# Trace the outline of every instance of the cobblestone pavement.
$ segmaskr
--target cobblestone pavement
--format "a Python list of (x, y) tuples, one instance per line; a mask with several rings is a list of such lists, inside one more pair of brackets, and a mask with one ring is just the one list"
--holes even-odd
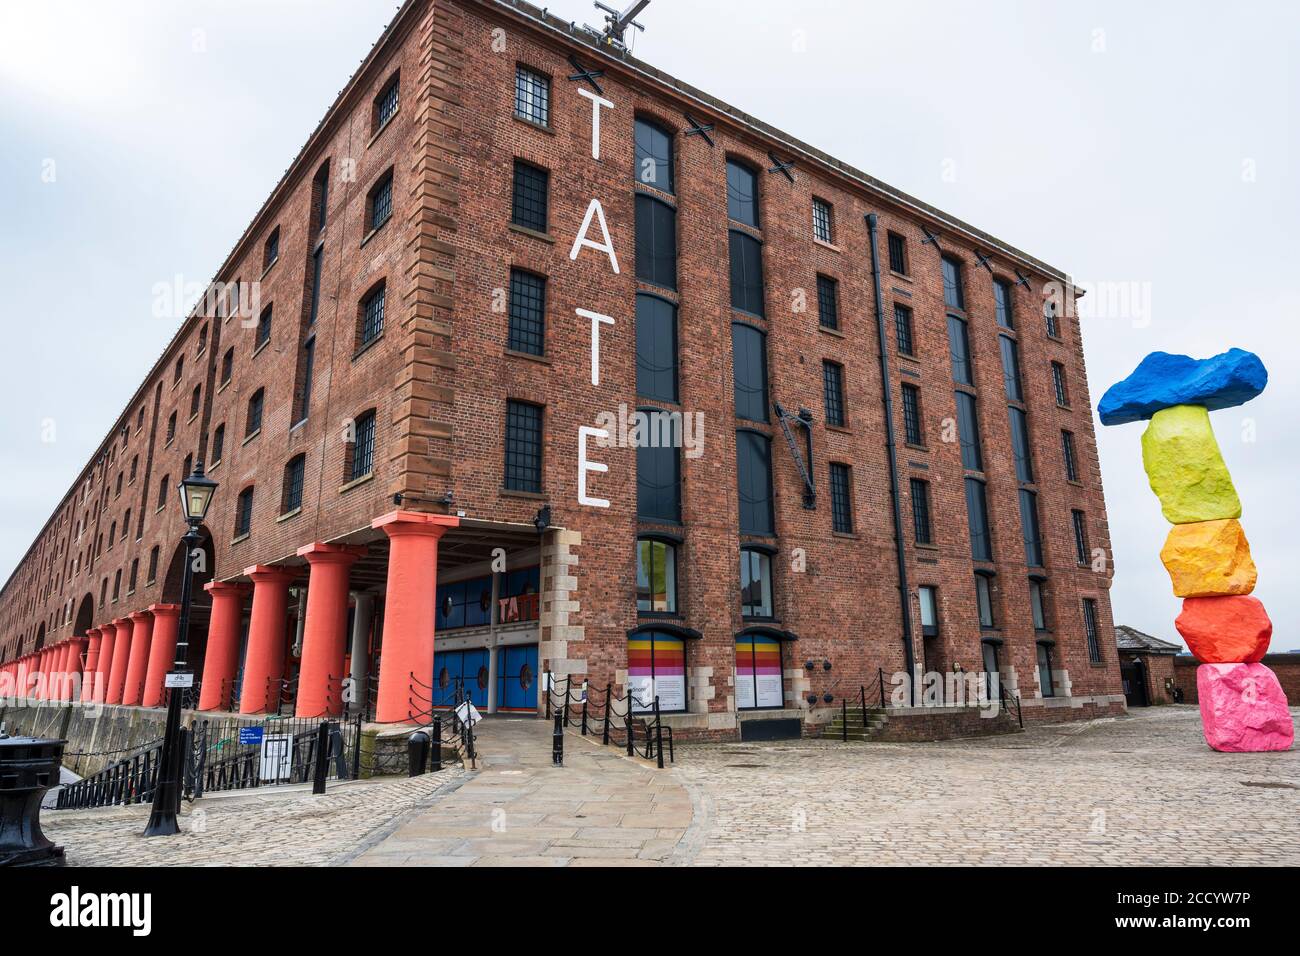
[(149, 813), (148, 805), (69, 811), (42, 811), (42, 827), (47, 837), (64, 847), (68, 864), (92, 866), (207, 865), (312, 866), (343, 863), (366, 850), (407, 817), (465, 781), (467, 771), (449, 768), (439, 773), (412, 778), (330, 783), (325, 795), (312, 795), (309, 786), (279, 787), (255, 791), (212, 793), (182, 807), (180, 836), (164, 838), (141, 837)]
[(810, 865), (849, 864), (1300, 865), (1300, 753), (1222, 754), (1209, 750), (1201, 737), (1199, 709), (1190, 705), (1141, 709), (1126, 717), (1032, 727), (1024, 734), (930, 744), (846, 744), (824, 741), (680, 747), (674, 775), (691, 792), (696, 821), (668, 862), (701, 865)]
[(479, 724), (478, 746), (480, 771), (353, 861), (356, 865), (523, 866), (651, 866), (665, 860), (681, 842), (692, 819), (691, 799), (670, 770), (658, 771), (648, 762), (627, 757), (617, 747), (604, 747), (575, 733), (567, 736), (563, 768), (551, 765), (550, 728), (544, 720), (495, 718)]

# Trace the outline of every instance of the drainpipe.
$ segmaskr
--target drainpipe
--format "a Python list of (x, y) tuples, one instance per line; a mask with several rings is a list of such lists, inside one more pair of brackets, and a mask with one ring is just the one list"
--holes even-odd
[(878, 215), (872, 213), (865, 217), (869, 232), (872, 273), (878, 337), (879, 361), (881, 370), (886, 440), (894, 535), (895, 535), (903, 641), (910, 692), (911, 703), (916, 703), (915, 670), (910, 596), (903, 531), (891, 384), (877, 242)]

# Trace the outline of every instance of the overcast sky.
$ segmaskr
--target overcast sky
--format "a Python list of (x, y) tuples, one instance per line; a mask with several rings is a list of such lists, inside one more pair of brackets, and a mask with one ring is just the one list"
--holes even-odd
[[(1300, 649), (1300, 588), (1295, 587), (1297, 444), (1296, 320), (1300, 316), (1297, 98), (1300, 90), (1300, 16), (1295, 3), (873, 2), (855, 0), (714, 2), (653, 0), (634, 50), (643, 59), (1070, 273), (1079, 281), (1112, 289), (1110, 315), (1083, 319), (1092, 401), (1154, 349), (1205, 356), (1235, 346), (1258, 351), (1272, 374), (1269, 389), (1251, 405), (1211, 416), (1244, 506), (1243, 522), (1261, 575), (1257, 591), (1275, 623), (1273, 649)], [(168, 340), (177, 322), (152, 317), (153, 289), (158, 282), (208, 280), (396, 9), (394, 0), (225, 0), (218, 2), (7, 0), (0, 8), (0, 286), (8, 344), (0, 380), (0, 580), (5, 580)], [(1140, 424), (1098, 430), (1115, 563), (1114, 619), (1178, 642), (1172, 621), (1179, 608), (1157, 554), (1168, 530), (1140, 467)], [(600, 15), (583, 0), (549, 0), (551, 12), (594, 24)]]

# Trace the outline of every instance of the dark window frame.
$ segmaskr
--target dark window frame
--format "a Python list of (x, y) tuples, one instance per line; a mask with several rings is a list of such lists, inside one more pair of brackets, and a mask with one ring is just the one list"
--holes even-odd
[[(536, 403), (523, 400), (509, 399), (506, 404), (505, 438), (503, 442), (505, 462), (503, 487), (509, 491), (540, 493), (542, 489), (544, 457), (545, 422), (544, 406)], [(512, 438), (512, 429), (517, 429), (528, 426), (529, 434), (515, 433)]]
[(828, 466), (829, 485), (831, 494), (832, 516), (832, 530), (836, 533), (850, 535), (854, 533), (854, 518), (852, 480), (852, 467), (842, 462), (830, 462)]
[(530, 162), (516, 158), (513, 163), (511, 221), (513, 225), (546, 235), (549, 222), (549, 170)]
[(284, 465), (282, 485), (282, 495), (280, 513), (282, 517), (292, 513), (302, 508), (303, 491), (305, 475), (305, 453), (293, 457)]
[(833, 277), (818, 273), (816, 279), (819, 327), (837, 331), (840, 329), (838, 305), (839, 297), (839, 281)]
[(516, 68), (513, 112), (515, 116), (526, 121), (547, 129), (551, 128), (550, 118), (551, 112), (551, 76), (535, 68), (522, 63), (517, 63)]
[(509, 273), (507, 348), (512, 351), (535, 356), (544, 356), (546, 352), (546, 314), (548, 283), (546, 276), (514, 266)]

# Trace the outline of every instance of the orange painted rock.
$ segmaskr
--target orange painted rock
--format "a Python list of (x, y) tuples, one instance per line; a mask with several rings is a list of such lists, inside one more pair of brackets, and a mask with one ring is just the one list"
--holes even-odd
[(1160, 555), (1171, 578), (1175, 595), (1179, 597), (1202, 597), (1249, 594), (1254, 589), (1257, 574), (1241, 524), (1235, 518), (1176, 525), (1172, 528)]
[(1289, 751), (1294, 741), (1294, 728), (1287, 701), (1276, 676), (1268, 667), (1259, 663), (1206, 663), (1197, 668), (1197, 687), (1205, 740), (1214, 750), (1229, 752)]
[(1210, 596), (1186, 598), (1175, 624), (1194, 656), (1203, 663), (1225, 663), (1258, 662), (1267, 651), (1272, 633), (1272, 624), (1261, 602), (1251, 595)]

